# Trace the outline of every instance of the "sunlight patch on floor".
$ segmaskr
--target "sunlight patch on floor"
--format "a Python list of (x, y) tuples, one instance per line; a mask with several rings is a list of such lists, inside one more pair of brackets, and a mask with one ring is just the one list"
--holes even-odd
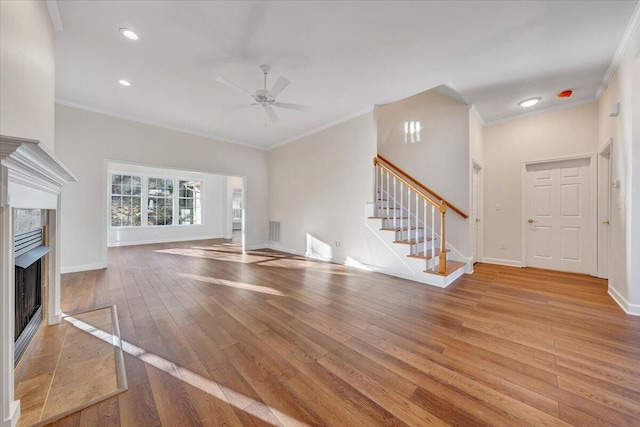
[(180, 277), (203, 282), (239, 289), (262, 293), (279, 296), (287, 296), (284, 293), (273, 288), (228, 280), (205, 276), (203, 276), (187, 273), (176, 273), (176, 275)]
[[(285, 425), (292, 425), (307, 426), (309, 425), (292, 417), (264, 403), (253, 399), (188, 369), (177, 365), (173, 362), (153, 353), (149, 353), (142, 348), (123, 340), (117, 338), (80, 320), (69, 316), (70, 321), (73, 326), (93, 335), (110, 344), (121, 347), (123, 351), (156, 368), (192, 386), (197, 388), (222, 401), (268, 423), (269, 419), (262, 414), (263, 411), (251, 411), (246, 408), (255, 405), (264, 409), (273, 414)], [(251, 403), (243, 407), (235, 406), (231, 401), (242, 401), (238, 398)], [(228, 399), (227, 396), (233, 396), (235, 399)]]

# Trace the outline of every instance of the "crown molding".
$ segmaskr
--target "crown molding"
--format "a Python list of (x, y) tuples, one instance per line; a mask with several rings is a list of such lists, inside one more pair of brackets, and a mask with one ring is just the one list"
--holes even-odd
[(64, 31), (62, 20), (59, 9), (57, 0), (45, 0), (45, 1), (55, 32), (60, 32)]
[(156, 122), (139, 118), (134, 116), (130, 116), (125, 114), (117, 113), (67, 101), (60, 99), (56, 99), (55, 102), (58, 105), (86, 111), (107, 116), (139, 123), (173, 131), (192, 135), (227, 143), (264, 151), (269, 149), (264, 147), (225, 138), (211, 134), (203, 133), (179, 127), (170, 126)]
[(538, 115), (541, 114), (550, 113), (570, 108), (579, 106), (586, 105), (598, 102), (598, 99), (594, 98), (588, 98), (584, 99), (578, 100), (571, 102), (542, 109), (531, 111), (525, 113), (507, 117), (486, 122), (484, 126), (490, 126), (503, 123)]
[(308, 131), (296, 136), (270, 146), (265, 149), (267, 150), (271, 150), (284, 145), (288, 144), (317, 133), (335, 126), (350, 120), (361, 116), (371, 112), (375, 110), (379, 106), (372, 106), (365, 109), (351, 114)]
[(633, 40), (633, 37), (636, 32), (640, 31), (640, 0), (636, 5), (636, 7), (632, 15), (628, 25), (608, 68), (604, 75), (601, 83), (596, 92), (595, 99), (599, 100), (609, 84), (613, 76), (617, 70), (622, 60)]

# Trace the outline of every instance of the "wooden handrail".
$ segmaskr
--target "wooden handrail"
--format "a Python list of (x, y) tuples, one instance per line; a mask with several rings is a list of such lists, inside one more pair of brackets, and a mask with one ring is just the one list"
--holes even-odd
[[(441, 201), (449, 208), (465, 219), (467, 219), (468, 215), (454, 205), (448, 202), (437, 193), (424, 185), (400, 168), (382, 156), (378, 154), (376, 158), (374, 158), (374, 164), (377, 164), (381, 162), (394, 169), (405, 178), (414, 184), (410, 186), (415, 190), (415, 186), (419, 187), (422, 191), (416, 191), (420, 193), (426, 192), (437, 200)], [(431, 197), (425, 197), (430, 201), (431, 201)], [(404, 182), (409, 185), (406, 181)]]
[(397, 178), (400, 182), (405, 184), (409, 188), (420, 195), (428, 202), (435, 207), (440, 211), (446, 210), (446, 203), (443, 201), (438, 202), (434, 200), (421, 189), (413, 184), (408, 180), (404, 178), (396, 171), (395, 171), (389, 166), (381, 162), (374, 158), (374, 165), (378, 165), (389, 173)]

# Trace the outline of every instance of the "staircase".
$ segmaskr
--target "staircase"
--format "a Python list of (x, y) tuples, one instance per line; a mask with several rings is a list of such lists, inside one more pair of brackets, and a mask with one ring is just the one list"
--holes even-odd
[(440, 287), (446, 287), (465, 272), (465, 266), (470, 270), (463, 255), (445, 242), (446, 215), (449, 210), (467, 219), (466, 214), (445, 202), (439, 195), (418, 182), (399, 168), (381, 156), (377, 156), (374, 160), (375, 174), (375, 202), (366, 204), (366, 222), (368, 227), (398, 258), (406, 268), (386, 272), (392, 275)]

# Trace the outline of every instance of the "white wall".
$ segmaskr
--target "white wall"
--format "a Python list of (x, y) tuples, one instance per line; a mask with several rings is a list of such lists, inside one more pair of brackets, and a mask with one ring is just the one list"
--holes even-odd
[[(609, 292), (624, 309), (628, 312), (640, 315), (640, 228), (640, 60), (638, 56), (640, 52), (640, 29), (636, 29), (635, 33), (631, 35), (630, 42), (619, 66), (616, 72), (599, 102), (599, 144), (602, 145), (613, 137), (612, 154), (612, 180), (620, 180), (620, 187), (612, 189), (612, 200), (610, 224), (611, 246), (609, 269)], [(616, 103), (620, 103), (620, 112), (617, 118), (609, 117), (611, 106)]]
[(0, 134), (37, 140), (45, 144), (50, 151), (54, 151), (54, 103), (55, 83), (54, 30), (44, 1), (0, 1), (0, 70), (2, 78), (0, 80)]
[[(417, 180), (437, 193), (468, 215), (470, 211), (470, 152), (469, 105), (445, 95), (434, 89), (413, 96), (378, 108), (376, 112), (377, 124), (377, 147), (378, 153), (397, 165)], [(469, 221), (464, 219), (449, 209), (446, 218), (447, 242), (467, 257), (471, 256)], [(420, 121), (423, 128), (420, 143), (404, 143), (404, 121)]]
[[(332, 261), (341, 263), (350, 258), (358, 262), (383, 269), (388, 268), (402, 269), (404, 267), (365, 225), (365, 203), (373, 200), (373, 159), (376, 154), (376, 127), (373, 113), (368, 113), (307, 137), (269, 151), (269, 186), (270, 202), (269, 219), (282, 221), (282, 240), (279, 247), (290, 252), (304, 254), (307, 248), (307, 233), (330, 246), (332, 251)], [(340, 247), (335, 246), (336, 241), (340, 242)]]
[(481, 165), (484, 163), (483, 158), (484, 143), (483, 140), (484, 131), (483, 126), (476, 115), (473, 107), (469, 109), (469, 137), (471, 160), (475, 161)]
[(62, 225), (62, 266), (65, 271), (70, 271), (105, 267), (107, 259), (106, 181), (107, 177), (106, 159), (146, 164), (163, 167), (246, 177), (247, 219), (246, 223), (247, 247), (261, 247), (267, 244), (267, 155), (264, 151), (174, 131), (77, 109), (56, 105), (56, 154), (76, 175), (79, 182), (71, 184), (64, 188), (62, 195), (63, 210)]
[[(484, 148), (483, 159), (484, 190), (483, 229), (484, 239), (483, 256), (486, 261), (502, 263), (510, 265), (520, 265), (522, 260), (521, 183), (522, 163), (528, 161), (596, 153), (598, 146), (598, 105), (594, 103), (554, 112), (545, 113), (490, 126), (485, 127), (483, 137)], [(500, 247), (504, 241), (505, 248)]]
[[(189, 240), (215, 238), (222, 238), (224, 234), (227, 177), (218, 175), (162, 168), (158, 168), (141, 165), (108, 162), (108, 170), (118, 172), (144, 174), (163, 177), (183, 178), (197, 180), (202, 182), (202, 224), (149, 227), (112, 227), (108, 224), (107, 240), (108, 246), (115, 246)], [(109, 205), (107, 201), (107, 215), (109, 215)], [(107, 183), (107, 192), (110, 190)]]
[[(32, 139), (42, 142), (50, 151), (54, 151), (54, 94), (55, 88), (54, 33), (46, 5), (43, 1), (0, 1), (0, 135)], [(5, 426), (15, 425), (20, 412), (19, 402), (14, 401), (13, 332), (13, 318), (14, 314), (13, 299), (13, 250), (4, 237), (12, 234), (11, 206), (7, 200), (8, 188), (8, 176), (6, 167), (0, 167), (0, 192), (3, 196), (0, 202), (0, 253), (2, 257), (0, 280), (0, 353), (0, 425)], [(59, 301), (59, 273), (56, 269), (56, 262), (52, 262), (52, 271), (50, 279), (50, 295), (49, 312), (51, 316), (57, 315), (55, 300)], [(52, 223), (52, 232), (56, 231), (56, 224)]]

